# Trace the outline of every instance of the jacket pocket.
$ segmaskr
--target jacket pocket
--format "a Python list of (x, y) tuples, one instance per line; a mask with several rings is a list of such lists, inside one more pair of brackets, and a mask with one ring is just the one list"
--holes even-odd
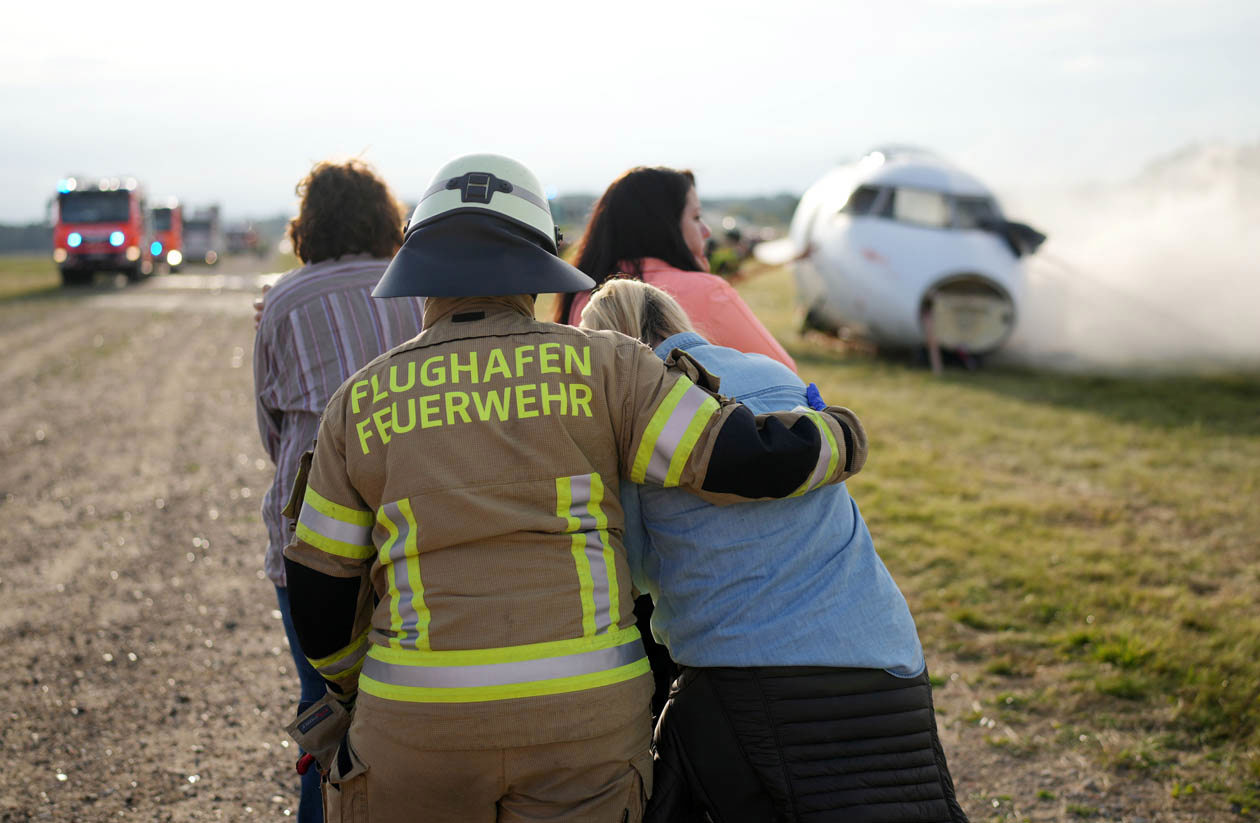
[(322, 783), (323, 802), (325, 823), (369, 823), (368, 796), (368, 765), (359, 757), (347, 735), (344, 739), (332, 765)]

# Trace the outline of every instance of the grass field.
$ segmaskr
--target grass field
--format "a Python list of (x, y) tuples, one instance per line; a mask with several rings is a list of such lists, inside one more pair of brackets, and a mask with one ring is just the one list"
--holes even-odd
[[(930, 663), (948, 661), (981, 699), (971, 722), (997, 717), (1017, 734), (989, 738), (989, 744), (1016, 757), (1050, 749), (1077, 752), (1124, 775), (1152, 776), (1176, 795), (1210, 796), (1222, 808), (1253, 815), (1260, 807), (1260, 445), (1260, 375), (1231, 374), (1164, 377), (1074, 376), (996, 368), (933, 376), (924, 369), (847, 350), (825, 340), (797, 337), (791, 276), (779, 270), (744, 282), (739, 289), (830, 402), (853, 407), (868, 429), (871, 446), (867, 468), (848, 485), (871, 527), (878, 548), (913, 609)], [(0, 258), (0, 299), (58, 287), (54, 266), (44, 258)]]
[[(1141, 770), (1182, 792), (1214, 793), (1238, 812), (1255, 812), (1260, 795), (1260, 374), (1122, 378), (1041, 374), (1012, 370), (954, 371), (937, 380), (927, 370), (882, 360), (795, 335), (791, 276), (777, 271), (741, 285), (745, 298), (789, 348), (804, 378), (817, 383), (827, 401), (853, 407), (868, 429), (871, 446), (866, 470), (850, 484), (883, 556), (914, 610), (927, 653), (973, 662), (979, 691), (988, 697), (984, 712), (1012, 725), (1054, 729), (1049, 745), (1074, 746), (1120, 771)], [(1019, 748), (1007, 737), (991, 744)]]
[(15, 297), (34, 293), (50, 291), (61, 287), (60, 275), (56, 266), (49, 255), (23, 255), (0, 255), (0, 299)]

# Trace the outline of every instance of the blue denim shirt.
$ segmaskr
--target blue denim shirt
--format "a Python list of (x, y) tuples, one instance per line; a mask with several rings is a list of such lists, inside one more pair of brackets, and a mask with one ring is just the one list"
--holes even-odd
[[(843, 483), (795, 498), (716, 507), (682, 490), (638, 485), (623, 481), (620, 497), (627, 517), (624, 540), (635, 585), (655, 598), (652, 632), (678, 662), (690, 666), (824, 666), (878, 668), (903, 677), (918, 676), (925, 664), (915, 625), (905, 600), (874, 548), (870, 533)], [(655, 351), (663, 359), (675, 348), (684, 349), (721, 380), (721, 392), (742, 402), (756, 414), (806, 406), (805, 387), (792, 371), (768, 357), (712, 345), (695, 333), (684, 333), (666, 339)]]

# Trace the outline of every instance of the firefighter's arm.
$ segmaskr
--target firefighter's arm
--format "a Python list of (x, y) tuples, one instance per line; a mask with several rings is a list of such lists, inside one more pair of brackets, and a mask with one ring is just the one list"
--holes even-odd
[(345, 703), (352, 702), (357, 693), (359, 673), (368, 648), (367, 638), (372, 608), (370, 582), (366, 574), (353, 578), (336, 577), (312, 569), (286, 556), (285, 560), (291, 615), (302, 653), (325, 680), (329, 690)]
[(348, 480), (344, 451), (344, 429), (340, 420), (340, 408), (335, 398), (322, 421), (304, 490), (294, 489), (294, 497), (302, 500), (293, 539), (284, 550), (291, 613), (302, 652), (329, 685), (329, 689), (348, 702), (357, 693), (359, 672), (368, 648), (367, 637), (372, 607), (372, 594), (369, 573), (376, 552), (371, 533), (375, 517)]
[(850, 410), (835, 406), (816, 411), (801, 407), (793, 411), (756, 415), (740, 404), (716, 393), (719, 383), (685, 352), (675, 351), (663, 365), (644, 349), (648, 356), (635, 359), (637, 420), (627, 426), (635, 432), (628, 456), (631, 481), (686, 488), (713, 502), (732, 502), (743, 499), (772, 499), (802, 494), (825, 485), (841, 482), (861, 469), (867, 452), (865, 431)]

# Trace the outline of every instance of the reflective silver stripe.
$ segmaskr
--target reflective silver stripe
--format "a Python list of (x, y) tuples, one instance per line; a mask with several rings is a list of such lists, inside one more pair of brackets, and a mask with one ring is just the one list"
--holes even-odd
[(608, 577), (601, 534), (597, 527), (597, 521), (589, 509), (591, 497), (592, 474), (569, 477), (571, 497), (570, 515), (579, 520), (579, 528), (585, 532), (585, 553), (590, 569), (596, 633), (604, 632), (611, 624), (611, 605)]
[(675, 452), (679, 446), (688, 427), (709, 395), (695, 386), (690, 386), (685, 392), (674, 409), (658, 437), (645, 473), (646, 478), (657, 484), (664, 484)]
[(355, 546), (372, 546), (371, 532), (371, 525), (361, 526), (332, 518), (318, 511), (308, 502), (304, 502), (299, 517), (299, 522), (308, 529), (324, 537)]
[(811, 414), (810, 418), (819, 430), (820, 444), (818, 461), (808, 483), (807, 489), (814, 489), (823, 483), (827, 478), (827, 471), (832, 455), (832, 448), (826, 433), (821, 429), (824, 425)]
[(519, 185), (513, 184), (513, 188), (510, 194), (526, 201), (551, 215), (548, 203), (530, 191)]
[(414, 606), (415, 593), (406, 556), (406, 550), (411, 527), (409, 519), (402, 513), (398, 501), (382, 505), (381, 512), (397, 527), (397, 538), (389, 548), (388, 555), (398, 596), (397, 610), (401, 620), (401, 630), (397, 639), (403, 643), (414, 643), (419, 634), (419, 617)]
[[(517, 197), (550, 214), (549, 204), (544, 200), (522, 186), (512, 183), (512, 191), (506, 193), (496, 190), (491, 194), (506, 194)], [(434, 195), (447, 189), (448, 180), (441, 180), (431, 185), (424, 193), (420, 199), (420, 203)]]
[(588, 505), (591, 498), (591, 474), (570, 477), (571, 502), (569, 515), (578, 519), (580, 530), (594, 530), (597, 526), (596, 518), (589, 512)]
[(363, 675), (379, 682), (400, 686), (427, 688), (461, 688), (512, 685), (599, 673), (636, 662), (645, 655), (641, 642), (637, 640), (615, 647), (556, 657), (504, 663), (462, 666), (415, 666), (386, 663), (371, 656), (364, 662)]
[(425, 191), (419, 201), (422, 202), (435, 194), (446, 189), (448, 180), (441, 180), (434, 183)]
[(331, 677), (351, 669), (356, 665), (366, 656), (371, 645), (364, 636), (358, 639), (359, 647), (345, 657), (329, 664), (318, 667), (320, 675)]
[(611, 604), (607, 573), (600, 531), (589, 531), (584, 534), (586, 539), (585, 552), (589, 562), (592, 581), (592, 597), (595, 609), (595, 633), (601, 633), (608, 629), (611, 624)]

